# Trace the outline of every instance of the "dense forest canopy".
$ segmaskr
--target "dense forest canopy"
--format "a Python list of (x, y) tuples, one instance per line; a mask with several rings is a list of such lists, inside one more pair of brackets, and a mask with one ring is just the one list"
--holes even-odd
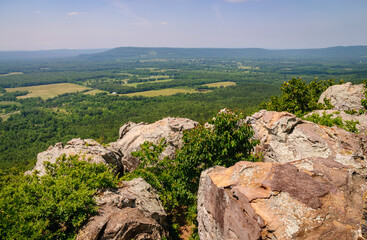
[[(177, 116), (190, 118), (203, 123), (209, 120), (212, 115), (220, 109), (227, 107), (244, 110), (247, 115), (259, 110), (261, 103), (280, 93), (279, 87), (283, 82), (296, 78), (309, 83), (316, 78), (350, 81), (357, 83), (367, 79), (367, 46), (337, 47), (321, 49), (289, 50), (245, 49), (189, 49), (167, 48), (119, 48), (108, 50), (65, 50), (33, 52), (0, 52), (0, 168), (4, 170), (14, 167), (23, 170), (31, 168), (35, 162), (37, 153), (58, 142), (65, 142), (75, 137), (96, 139), (104, 143), (114, 141), (117, 137), (119, 127), (128, 121), (144, 122), (152, 122), (167, 116)], [(57, 88), (67, 85), (54, 85), (62, 83), (70, 83), (71, 88), (58, 95)], [(49, 86), (50, 95), (37, 95), (37, 85), (43, 90)], [(81, 92), (76, 92), (73, 86), (85, 87)], [(158, 96), (162, 93), (174, 94), (170, 96)], [(133, 97), (123, 94), (136, 94)]]

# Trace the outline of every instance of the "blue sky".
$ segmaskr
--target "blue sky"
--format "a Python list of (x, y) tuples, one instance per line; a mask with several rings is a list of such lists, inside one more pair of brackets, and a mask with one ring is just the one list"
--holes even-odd
[(124, 46), (153, 47), (215, 47), (236, 48), (257, 47), (275, 49), (304, 48), (316, 48), (334, 46), (367, 45), (367, 0), (0, 0), (0, 50), (23, 50), (108, 48)]

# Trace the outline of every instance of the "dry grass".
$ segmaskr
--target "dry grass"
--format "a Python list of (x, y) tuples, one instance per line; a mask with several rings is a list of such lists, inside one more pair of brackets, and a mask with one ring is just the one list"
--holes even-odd
[(22, 96), (17, 97), (18, 99), (22, 98), (41, 97), (42, 99), (46, 99), (50, 98), (55, 97), (61, 94), (82, 91), (90, 89), (90, 88), (70, 83), (61, 83), (59, 84), (54, 84), (42, 85), (26, 87), (11, 88), (7, 88), (6, 90), (7, 92), (24, 91), (29, 91), (29, 94)]
[(21, 103), (13, 101), (0, 101), (0, 105), (14, 105), (21, 106)]
[(172, 81), (172, 79), (165, 79), (163, 80), (149, 81), (145, 82), (131, 83), (127, 83), (125, 82), (124, 86), (137, 87), (137, 85), (142, 84), (148, 83), (152, 83), (167, 82)]
[(21, 112), (20, 111), (17, 111), (9, 113), (5, 114), (1, 114), (3, 115), (0, 114), (0, 118), (2, 118), (3, 121), (6, 121), (12, 114), (16, 114)]
[(99, 93), (106, 93), (104, 92), (109, 93), (107, 92), (102, 90), (96, 89), (91, 90), (86, 92), (84, 92), (84, 94), (91, 95), (95, 95)]
[(236, 85), (236, 82), (218, 82), (214, 83), (205, 84), (202, 86), (215, 87), (219, 87), (223, 86), (224, 87), (232, 86)]
[(10, 72), (12, 73), (4, 74), (0, 74), (0, 76), (7, 76), (16, 75), (23, 74), (23, 72)]
[(149, 97), (162, 96), (166, 96), (173, 95), (177, 93), (197, 93), (199, 92), (191, 89), (182, 89), (170, 88), (166, 88), (168, 89), (155, 90), (140, 92), (131, 93), (127, 94), (123, 94), (126, 96), (142, 96)]

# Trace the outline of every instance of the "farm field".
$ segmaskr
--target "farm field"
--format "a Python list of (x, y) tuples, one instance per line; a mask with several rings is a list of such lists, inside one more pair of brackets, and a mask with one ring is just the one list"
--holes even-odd
[(172, 81), (172, 79), (167, 79), (163, 80), (158, 80), (145, 82), (129, 83), (125, 83), (124, 86), (135, 87), (136, 87), (140, 84), (150, 83), (154, 83), (167, 82)]
[(232, 86), (236, 85), (236, 82), (231, 82), (228, 81), (224, 82), (220, 82), (205, 84), (202, 86), (215, 87), (223, 87), (221, 86), (225, 87)]
[(58, 96), (58, 95), (62, 94), (75, 92), (89, 90), (90, 88), (70, 83), (60, 83), (58, 84), (54, 84), (42, 85), (26, 87), (8, 88), (6, 88), (7, 93), (8, 92), (23, 91), (29, 91), (29, 94), (22, 96), (16, 98), (23, 99), (21, 98), (41, 97), (42, 99), (46, 99)]
[(96, 89), (91, 90), (86, 92), (84, 92), (84, 94), (91, 95), (95, 95), (99, 93), (103, 93), (107, 92), (102, 90)]
[(0, 78), (1, 76), (5, 76), (18, 75), (23, 74), (23, 72), (10, 72), (12, 73), (4, 74), (0, 74)]
[(0, 105), (14, 105), (21, 106), (21, 103), (13, 101), (0, 101)]
[(170, 88), (166, 88), (168, 89), (155, 90), (140, 92), (131, 93), (127, 94), (122, 94), (125, 96), (131, 96), (129, 97), (136, 96), (155, 97), (158, 96), (168, 96), (173, 95), (179, 93), (198, 93), (198, 91), (190, 89), (182, 89)]

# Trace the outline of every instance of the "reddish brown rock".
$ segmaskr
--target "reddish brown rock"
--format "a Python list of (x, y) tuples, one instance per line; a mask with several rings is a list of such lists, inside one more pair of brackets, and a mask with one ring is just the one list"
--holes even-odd
[(229, 168), (217, 167), (208, 170), (202, 173), (198, 195), (198, 218), (200, 239), (242, 239), (247, 240), (260, 239), (363, 239), (367, 234), (367, 213), (366, 209), (367, 187), (367, 137), (362, 135), (354, 134), (336, 127), (331, 128), (304, 121), (286, 112), (277, 112), (261, 111), (248, 118), (245, 121), (253, 126), (256, 137), (260, 140), (260, 144), (256, 150), (264, 155), (264, 163), (240, 162)]
[(166, 214), (157, 194), (154, 191), (150, 185), (145, 182), (142, 178), (138, 178), (123, 183), (124, 186), (114, 191), (107, 190), (100, 193), (96, 199), (97, 203), (100, 207), (98, 215), (89, 219), (89, 221), (78, 234), (77, 240), (111, 239), (116, 240), (146, 239), (157, 240), (167, 236), (164, 226), (166, 225)]
[[(340, 164), (330, 164), (319, 158), (311, 158), (284, 164), (274, 163), (263, 163), (241, 162), (229, 168), (218, 167), (210, 169), (202, 173), (198, 197), (198, 211), (199, 233), (201, 240), (228, 239), (331, 239), (362, 239), (364, 201), (363, 196), (367, 189), (366, 176)], [(305, 165), (312, 167), (312, 171), (301, 167)]]
[(126, 171), (131, 171), (137, 168), (139, 164), (139, 160), (131, 156), (131, 152), (137, 151), (140, 149), (140, 145), (147, 141), (155, 143), (153, 144), (158, 144), (162, 138), (165, 138), (167, 146), (161, 157), (167, 156), (171, 159), (175, 157), (175, 150), (183, 145), (182, 141), (183, 131), (194, 128), (198, 123), (189, 119), (183, 118), (172, 118), (168, 117), (151, 124), (139, 123), (138, 124), (130, 122), (121, 127), (119, 133), (119, 139), (115, 142), (110, 144), (111, 148), (122, 152), (124, 156), (122, 158), (122, 163)]

